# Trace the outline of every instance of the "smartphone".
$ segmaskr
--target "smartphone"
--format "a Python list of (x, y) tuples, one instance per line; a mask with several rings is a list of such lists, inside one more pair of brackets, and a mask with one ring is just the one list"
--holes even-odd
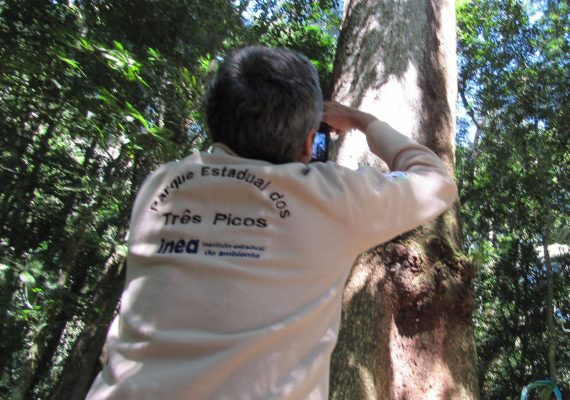
[(313, 142), (311, 162), (324, 162), (328, 161), (328, 157), (330, 141), (330, 137), (331, 127), (322, 121), (317, 131)]

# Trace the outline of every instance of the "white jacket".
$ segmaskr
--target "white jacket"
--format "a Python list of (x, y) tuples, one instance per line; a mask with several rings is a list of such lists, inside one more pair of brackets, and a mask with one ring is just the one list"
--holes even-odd
[(196, 153), (182, 160), (168, 163), (149, 176), (143, 185), (134, 205), (130, 230), (127, 280), (119, 314), (110, 329), (107, 341), (109, 360), (91, 389), (87, 399), (216, 399), (327, 399), (330, 357), (336, 342), (339, 328), (343, 288), (352, 264), (358, 254), (436, 217), (447, 209), (456, 198), (456, 187), (443, 164), (434, 153), (378, 121), (367, 127), (368, 144), (396, 173), (384, 174), (371, 167), (353, 171), (330, 162), (309, 164), (295, 163), (275, 165), (262, 161), (240, 158), (222, 145), (212, 153)]

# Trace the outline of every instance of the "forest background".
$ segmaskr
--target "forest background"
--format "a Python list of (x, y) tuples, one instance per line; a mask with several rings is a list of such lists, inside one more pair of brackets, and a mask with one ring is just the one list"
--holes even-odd
[[(202, 102), (210, 78), (229, 49), (251, 43), (293, 48), (307, 55), (319, 71), (325, 95), (330, 82), (343, 7), (339, 1), (170, 0), (166, 1), (52, 0), (1, 0), (0, 5), (0, 239), (0, 398), (81, 399), (100, 367), (99, 358), (106, 332), (115, 312), (124, 277), (128, 221), (134, 196), (146, 175), (162, 163), (209, 147)], [(460, 189), (464, 250), (477, 266), (476, 301), (473, 317), (477, 345), (479, 380), (483, 399), (515, 399), (526, 384), (549, 376), (549, 353), (554, 354), (557, 382), (567, 397), (570, 392), (570, 218), (570, 153), (570, 9), (566, 1), (464, 0), (457, 1), (459, 88), (456, 146), (456, 174)]]

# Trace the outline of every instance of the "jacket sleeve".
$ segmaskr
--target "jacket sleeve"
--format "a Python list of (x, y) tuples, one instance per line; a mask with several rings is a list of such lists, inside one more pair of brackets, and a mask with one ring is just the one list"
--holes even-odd
[(457, 187), (446, 167), (436, 154), (393, 129), (386, 123), (377, 120), (368, 126), (366, 134), (370, 150), (384, 160), (390, 168), (391, 173), (382, 173), (370, 166), (358, 170), (355, 179), (345, 182), (350, 193), (347, 213), (350, 219), (355, 247), (360, 251), (389, 240), (424, 223), (437, 217), (450, 207), (457, 196)]

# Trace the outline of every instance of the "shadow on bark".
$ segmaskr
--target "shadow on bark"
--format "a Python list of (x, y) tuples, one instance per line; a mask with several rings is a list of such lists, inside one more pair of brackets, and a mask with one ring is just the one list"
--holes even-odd
[[(383, 299), (374, 293), (374, 287), (382, 284), (376, 276), (369, 276), (365, 284), (350, 300), (347, 308), (343, 310), (339, 340), (331, 359), (330, 400), (367, 399), (374, 398), (379, 388), (388, 388), (391, 381), (391, 370), (388, 371), (388, 380), (384, 382), (381, 381), (386, 375), (376, 373), (379, 369), (390, 365), (389, 342), (389, 332), (377, 323), (390, 318), (385, 308), (380, 304)], [(353, 272), (365, 265), (369, 268), (364, 262), (357, 262), (353, 268)], [(384, 328), (389, 328), (390, 324), (385, 324)]]
[[(472, 265), (455, 253), (446, 240), (432, 233), (438, 222), (431, 227), (423, 227), (402, 236), (387, 244), (378, 247), (360, 256), (353, 268), (351, 277), (367, 274), (366, 282), (351, 295), (354, 285), (349, 278), (338, 344), (332, 356), (331, 369), (331, 399), (416, 399), (419, 393), (433, 393), (437, 399), (462, 398), (461, 390), (477, 393), (471, 383), (477, 381), (469, 372), (473, 363), (472, 343), (464, 338), (471, 338), (469, 318), (473, 300), (471, 282), (474, 276)], [(420, 251), (416, 250), (419, 237), (425, 243)]]
[(351, 2), (350, 9), (344, 21), (338, 44), (333, 80), (335, 88), (335, 96), (337, 100), (342, 102), (346, 96), (350, 96), (352, 105), (357, 106), (361, 104), (366, 92), (378, 90), (392, 77), (403, 79), (411, 62), (417, 69), (424, 60), (420, 59), (422, 52), (420, 47), (425, 40), (422, 35), (423, 27), (426, 21), (418, 21), (418, 16), (426, 13), (420, 9), (423, 2), (412, 1), (394, 2), (380, 2), (368, 0), (368, 1)]

